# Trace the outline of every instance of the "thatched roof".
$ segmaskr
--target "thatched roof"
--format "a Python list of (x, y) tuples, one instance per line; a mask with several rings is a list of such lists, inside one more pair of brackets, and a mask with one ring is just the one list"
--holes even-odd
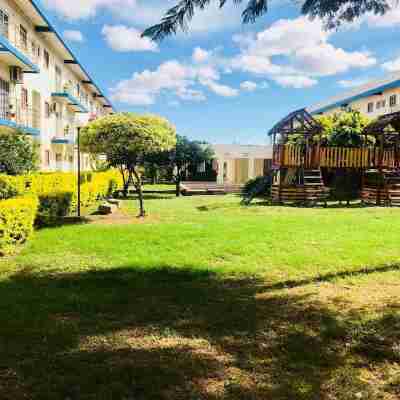
[(300, 109), (289, 114), (284, 118), (277, 123), (268, 133), (269, 136), (281, 134), (279, 135), (302, 134), (308, 136), (319, 134), (321, 132), (322, 128), (321, 124), (316, 120), (304, 109)]

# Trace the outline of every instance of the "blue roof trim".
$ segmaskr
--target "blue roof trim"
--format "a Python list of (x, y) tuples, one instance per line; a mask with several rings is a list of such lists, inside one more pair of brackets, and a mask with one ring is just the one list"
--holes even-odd
[(18, 124), (13, 121), (12, 121), (5, 119), (0, 119), (0, 126), (5, 126), (16, 129), (19, 129), (25, 133), (32, 136), (40, 136), (40, 130), (35, 128), (25, 126)]
[(96, 85), (91, 77), (86, 70), (79, 61), (74, 55), (72, 51), (68, 46), (63, 39), (58, 33), (54, 27), (49, 21), (40, 8), (36, 3), (34, 0), (30, 0), (30, 2), (35, 9), (48, 26), (51, 30), (52, 33), (56, 35), (57, 39), (58, 38), (65, 48), (69, 53), (74, 61), (76, 61), (79, 66), (82, 70), (87, 76), (92, 83), (93, 86), (97, 89), (112, 108), (114, 111), (114, 108), (112, 104), (105, 95), (104, 95), (102, 90)]
[(51, 142), (54, 144), (73, 144), (75, 143), (74, 140), (72, 140), (68, 138), (57, 138), (55, 137), (51, 139)]
[(8, 40), (8, 39), (1, 35), (0, 36), (0, 45), (4, 47), (0, 49), (1, 52), (8, 52), (12, 54), (21, 62), (30, 69), (28, 70), (30, 71), (23, 71), (26, 72), (30, 72), (39, 73), (40, 71), (38, 67), (34, 64), (20, 51), (11, 44)]
[(395, 80), (395, 81), (370, 89), (357, 95), (351, 96), (349, 97), (320, 108), (311, 112), (312, 116), (313, 115), (325, 112), (333, 108), (336, 108), (346, 104), (360, 99), (366, 97), (370, 96), (378, 92), (384, 91), (390, 89), (395, 88), (400, 86), (400, 80)]
[(88, 113), (89, 111), (80, 101), (73, 96), (71, 95), (67, 92), (56, 92), (51, 94), (52, 97), (60, 97), (67, 98), (69, 101), (71, 106), (72, 105), (77, 107), (81, 110), (77, 111), (83, 113)]

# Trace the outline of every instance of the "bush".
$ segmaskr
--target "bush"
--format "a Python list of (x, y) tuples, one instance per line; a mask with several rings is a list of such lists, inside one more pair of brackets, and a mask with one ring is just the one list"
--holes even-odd
[(34, 196), (24, 196), (0, 201), (0, 255), (3, 255), (11, 253), (15, 246), (26, 241), (33, 231), (33, 227), (38, 205), (38, 199)]
[[(51, 224), (63, 217), (75, 213), (77, 209), (77, 176), (73, 173), (45, 173), (22, 176), (16, 176), (0, 175), (0, 199), (4, 199), (19, 195), (31, 194), (36, 195), (39, 199), (39, 205), (36, 223), (41, 226)], [(96, 173), (88, 172), (82, 173), (81, 180), (81, 207), (86, 208), (94, 205), (97, 201), (110, 195), (120, 186), (122, 186), (120, 175), (117, 171), (111, 171)]]
[(250, 180), (245, 184), (242, 190), (242, 204), (249, 205), (254, 198), (265, 197), (269, 197), (271, 193), (272, 179), (272, 175), (267, 175), (265, 176), (260, 176)]
[(8, 127), (0, 127), (0, 173), (5, 173), (11, 175), (18, 175), (36, 170), (38, 163), (38, 144), (28, 136), (22, 132)]

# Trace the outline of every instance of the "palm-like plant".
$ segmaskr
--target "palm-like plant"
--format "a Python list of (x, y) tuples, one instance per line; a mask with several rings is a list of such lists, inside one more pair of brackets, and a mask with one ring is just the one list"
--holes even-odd
[[(369, 11), (382, 16), (390, 7), (388, 0), (305, 0), (301, 8), (301, 13), (313, 17), (319, 17), (324, 20), (328, 29), (336, 28), (343, 22), (350, 22)], [(176, 5), (168, 10), (162, 19), (160, 23), (148, 28), (143, 32), (142, 36), (148, 37), (155, 41), (159, 41), (170, 35), (174, 34), (179, 30), (186, 31), (190, 22), (196, 11), (204, 9), (211, 4), (212, 0), (180, 0)], [(242, 19), (243, 23), (251, 23), (268, 11), (269, 0), (246, 0), (247, 3), (242, 13)], [(218, 2), (220, 8), (226, 5), (227, 0), (213, 0)], [(231, 0), (237, 4), (241, 4), (245, 0)]]

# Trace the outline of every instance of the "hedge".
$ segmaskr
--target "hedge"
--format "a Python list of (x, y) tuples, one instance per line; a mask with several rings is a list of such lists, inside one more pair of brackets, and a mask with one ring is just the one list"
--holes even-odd
[(0, 255), (5, 255), (11, 253), (15, 246), (26, 241), (33, 231), (33, 228), (38, 206), (38, 199), (34, 196), (24, 196), (0, 201)]
[[(75, 213), (77, 209), (77, 178), (75, 173), (43, 173), (23, 176), (15, 176), (0, 175), (0, 200), (9, 198), (18, 195), (33, 195), (38, 197), (39, 201), (38, 211), (36, 217), (36, 223), (39, 225), (46, 225), (51, 224), (62, 217)], [(106, 172), (92, 173), (93, 172), (82, 173), (81, 178), (81, 207), (86, 208), (96, 203), (99, 199), (107, 197), (121, 185), (121, 179), (118, 171), (111, 170)]]

